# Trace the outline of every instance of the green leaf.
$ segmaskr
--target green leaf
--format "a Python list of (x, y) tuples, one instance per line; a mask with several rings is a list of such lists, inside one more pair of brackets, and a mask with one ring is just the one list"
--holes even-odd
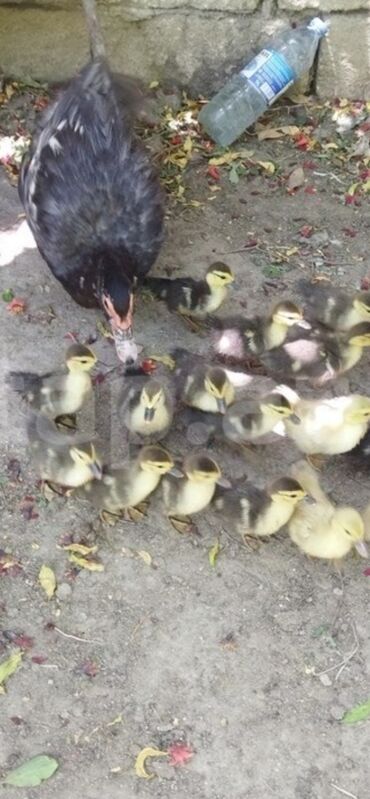
[(208, 554), (211, 567), (215, 567), (217, 559), (221, 549), (219, 540), (217, 540), (215, 544), (210, 548)]
[(346, 724), (353, 724), (368, 719), (370, 716), (370, 699), (363, 704), (358, 705), (347, 711), (342, 718), (341, 721)]
[(54, 758), (44, 755), (40, 755), (32, 758), (7, 774), (4, 780), (5, 784), (12, 785), (18, 787), (32, 787), (40, 785), (44, 781), (51, 777), (59, 766), (58, 762)]
[(10, 302), (14, 297), (15, 296), (13, 291), (10, 287), (9, 289), (5, 289), (2, 293), (2, 300), (5, 302)]
[(4, 661), (0, 664), (0, 693), (4, 693), (4, 689), (1, 687), (4, 682), (16, 671), (20, 664), (22, 660), (22, 652), (19, 650), (10, 655), (8, 659)]
[(229, 171), (229, 181), (233, 184), (238, 184), (239, 180), (238, 167), (234, 164), (232, 164)]

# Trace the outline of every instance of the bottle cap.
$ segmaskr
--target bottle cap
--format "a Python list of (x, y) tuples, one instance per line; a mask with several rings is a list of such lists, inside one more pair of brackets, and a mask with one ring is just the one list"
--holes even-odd
[(314, 31), (317, 35), (321, 37), (326, 35), (329, 31), (329, 23), (321, 19), (322, 18), (314, 17), (308, 25), (308, 29)]

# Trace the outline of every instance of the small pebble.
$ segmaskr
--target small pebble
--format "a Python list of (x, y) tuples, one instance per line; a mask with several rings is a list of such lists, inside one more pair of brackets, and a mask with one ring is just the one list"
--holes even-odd
[(343, 590), (340, 588), (337, 587), (333, 589), (333, 594), (336, 596), (341, 597), (343, 594)]
[(72, 592), (72, 590), (71, 586), (67, 583), (61, 583), (58, 587), (56, 591), (56, 595), (59, 600), (63, 601), (67, 599), (71, 596)]
[(326, 687), (328, 687), (332, 685), (332, 681), (329, 676), (328, 674), (321, 674), (319, 678), (320, 682)]

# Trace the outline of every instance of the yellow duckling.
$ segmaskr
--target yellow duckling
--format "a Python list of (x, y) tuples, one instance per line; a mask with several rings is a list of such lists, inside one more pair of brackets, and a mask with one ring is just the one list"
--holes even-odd
[(174, 411), (174, 399), (169, 389), (163, 381), (147, 377), (135, 378), (125, 385), (118, 405), (118, 413), (123, 423), (130, 433), (147, 441), (154, 440), (158, 441), (165, 437), (169, 431), (172, 423)]
[(53, 372), (41, 375), (29, 372), (10, 372), (8, 376), (8, 383), (16, 392), (20, 393), (29, 404), (33, 410), (41, 412), (51, 418), (56, 419), (63, 416), (72, 415), (79, 411), (88, 397), (92, 390), (90, 372), (97, 360), (95, 355), (89, 347), (79, 344), (73, 344), (68, 348), (65, 358), (66, 368), (64, 372)]
[(225, 370), (220, 367), (214, 366), (199, 366), (189, 372), (186, 377), (182, 374), (183, 380), (183, 385), (180, 394), (181, 399), (189, 406), (210, 413), (225, 413), (228, 406), (231, 405), (235, 397), (235, 390)]
[(216, 489), (216, 485), (230, 486), (229, 482), (223, 478), (218, 464), (205, 453), (194, 453), (188, 455), (184, 458), (181, 477), (167, 475), (162, 484), (164, 502), (169, 520), (174, 528), (179, 532), (191, 532), (193, 528), (191, 516), (203, 510), (210, 504)]
[(313, 502), (307, 498), (295, 511), (288, 525), (289, 534), (293, 542), (308, 556), (335, 561), (339, 561), (347, 555), (354, 547), (364, 558), (368, 554), (364, 541), (365, 535), (364, 522), (359, 512), (351, 507), (333, 505), (322, 490), (315, 474), (308, 464), (303, 461), (295, 465), (292, 469), (292, 473), (305, 488), (307, 492), (313, 498)]
[(196, 280), (189, 277), (172, 279), (166, 278), (147, 278), (145, 284), (154, 295), (160, 299), (165, 301), (168, 308), (171, 312), (176, 312), (188, 319), (204, 319), (207, 315), (215, 312), (225, 300), (229, 289), (234, 280), (230, 267), (221, 262), (215, 262), (209, 267), (203, 280)]
[(352, 395), (313, 400), (298, 399), (292, 402), (294, 409), (294, 418), (286, 418), (284, 422), (287, 435), (296, 445), (300, 451), (310, 455), (335, 455), (351, 451), (358, 444), (367, 431), (370, 418), (370, 397), (356, 394)]
[(302, 279), (299, 283), (299, 287), (306, 301), (307, 312), (310, 319), (338, 331), (346, 331), (363, 322), (370, 322), (370, 292), (366, 290), (348, 294), (344, 291), (331, 286), (324, 285), (320, 282), (315, 284)]
[(165, 449), (158, 445), (147, 445), (141, 449), (139, 455), (127, 464), (120, 467), (106, 467), (101, 480), (85, 486), (76, 493), (80, 498), (89, 499), (94, 506), (100, 510), (100, 516), (103, 521), (111, 524), (123, 516), (126, 520), (137, 521), (145, 515), (146, 509), (145, 501), (150, 494), (154, 492), (163, 476), (171, 471), (175, 474), (181, 474), (176, 470), (172, 457)]
[(27, 431), (32, 459), (39, 475), (43, 481), (65, 487), (74, 488), (82, 485), (94, 479), (100, 480), (102, 475), (102, 462), (95, 445), (91, 440), (80, 439), (59, 432), (52, 421), (42, 414), (32, 413), (29, 417), (27, 425)]
[(250, 319), (240, 316), (221, 318), (213, 318), (209, 321), (215, 329), (214, 342), (215, 350), (219, 355), (244, 360), (250, 353), (257, 355), (281, 346), (290, 334), (297, 335), (297, 329), (311, 327), (304, 319), (302, 310), (294, 303), (290, 301), (280, 301), (273, 308), (268, 316), (257, 316)]
[(243, 484), (239, 490), (217, 491), (214, 503), (215, 508), (224, 515), (227, 524), (232, 523), (235, 528), (245, 540), (251, 537), (267, 537), (277, 532), (288, 523), (298, 505), (306, 495), (305, 491), (299, 481), (287, 476), (275, 480), (268, 488), (260, 489), (250, 483)]

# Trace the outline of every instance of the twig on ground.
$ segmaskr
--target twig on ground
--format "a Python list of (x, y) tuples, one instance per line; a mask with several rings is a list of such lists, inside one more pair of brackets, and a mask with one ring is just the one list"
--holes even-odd
[(352, 793), (347, 791), (334, 783), (330, 783), (330, 785), (340, 793), (351, 799), (357, 799), (357, 797)]
[(101, 646), (105, 645), (104, 644), (104, 643), (94, 639), (87, 639), (71, 634), (69, 634), (65, 632), (56, 626), (53, 629), (60, 634), (65, 637), (71, 639), (81, 642), (91, 644), (95, 644)]

